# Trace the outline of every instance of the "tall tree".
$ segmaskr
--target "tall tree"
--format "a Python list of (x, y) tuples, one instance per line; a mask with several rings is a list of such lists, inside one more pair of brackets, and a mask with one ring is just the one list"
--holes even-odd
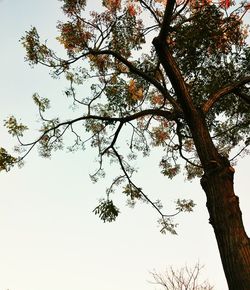
[[(163, 213), (160, 202), (153, 202), (138, 185), (133, 182), (132, 176), (135, 170), (131, 164), (139, 151), (148, 156), (151, 147), (160, 146), (164, 147), (164, 155), (160, 162), (161, 172), (172, 179), (181, 169), (185, 170), (188, 178), (200, 177), (202, 187), (206, 195), (210, 222), (213, 227), (229, 289), (250, 289), (250, 241), (244, 229), (238, 198), (235, 194), (233, 184), (234, 170), (230, 162), (245, 151), (250, 142), (249, 136), (250, 74), (250, 49), (246, 42), (248, 32), (243, 20), (250, 6), (246, 1), (235, 5), (228, 0), (215, 3), (208, 0), (199, 1), (189, 0), (103, 0), (99, 10), (88, 13), (88, 6), (85, 0), (62, 0), (62, 8), (68, 20), (58, 24), (59, 35), (58, 40), (66, 48), (67, 58), (60, 57), (41, 40), (35, 27), (31, 28), (22, 39), (27, 55), (27, 60), (32, 65), (40, 64), (50, 67), (54, 76), (64, 75), (69, 82), (65, 95), (72, 100), (74, 106), (80, 114), (74, 118), (62, 121), (59, 117), (49, 119), (44, 115), (50, 104), (49, 100), (34, 93), (33, 99), (39, 110), (41, 121), (41, 134), (32, 142), (24, 143), (21, 138), (27, 127), (11, 116), (4, 122), (10, 133), (18, 138), (19, 146), (15, 148), (19, 155), (15, 157), (9, 154), (4, 148), (0, 148), (0, 170), (8, 170), (16, 163), (20, 163), (36, 145), (42, 157), (49, 157), (53, 150), (63, 149), (63, 138), (69, 131), (73, 136), (70, 150), (82, 149), (88, 140), (98, 151), (100, 167), (92, 177), (94, 181), (103, 175), (103, 160), (108, 157), (120, 165), (121, 171), (107, 190), (107, 197), (100, 202), (94, 211), (105, 221), (114, 221), (120, 210), (114, 205), (110, 195), (116, 187), (121, 188), (121, 184), (125, 183), (123, 190), (133, 205), (138, 199), (148, 202), (158, 211), (161, 217), (162, 232), (169, 231), (175, 234), (175, 225), (171, 217)], [(194, 203), (188, 200), (178, 200), (176, 206), (177, 211), (191, 211)], [(82, 125), (85, 125), (86, 132), (82, 134)]]

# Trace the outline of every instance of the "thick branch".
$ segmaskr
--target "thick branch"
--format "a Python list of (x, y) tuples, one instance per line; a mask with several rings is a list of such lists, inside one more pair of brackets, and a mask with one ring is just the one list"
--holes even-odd
[(109, 149), (113, 148), (116, 142), (120, 132), (122, 128), (123, 124), (121, 121), (114, 135), (113, 139), (111, 143), (102, 153), (103, 156)]
[(169, 0), (166, 5), (162, 25), (158, 36), (153, 39), (153, 44), (155, 48), (160, 61), (174, 89), (180, 104), (181, 104), (182, 109), (186, 111), (185, 114), (189, 116), (191, 112), (187, 111), (195, 111), (192, 100), (184, 80), (180, 70), (168, 46), (167, 42), (167, 38), (170, 28), (172, 17), (174, 12), (175, 0)]
[(240, 91), (240, 89), (235, 89), (233, 92), (239, 97), (245, 101), (249, 106), (250, 104), (250, 96)]
[[(233, 92), (243, 85), (250, 82), (250, 76), (247, 76), (238, 81), (231, 84), (229, 84), (221, 88), (217, 91), (215, 93), (211, 94), (207, 101), (202, 105), (202, 109), (204, 113), (206, 113), (212, 108), (214, 104), (218, 101), (224, 96), (228, 94)], [(250, 102), (250, 98), (246, 99), (240, 94), (237, 94), (238, 96), (243, 98), (249, 105)]]
[(168, 120), (175, 120), (179, 116), (174, 113), (167, 111), (159, 109), (148, 109), (136, 113), (132, 115), (130, 115), (123, 117), (112, 117), (106, 116), (90, 115), (83, 116), (57, 124), (57, 125), (50, 128), (44, 131), (42, 135), (35, 141), (30, 143), (22, 143), (20, 142), (22, 146), (32, 146), (39, 142), (40, 140), (50, 132), (60, 128), (61, 127), (66, 126), (70, 126), (75, 123), (86, 120), (97, 120), (111, 122), (120, 122), (121, 124), (120, 126), (125, 123), (132, 121), (136, 119), (144, 116), (151, 115), (160, 116), (165, 118)]
[(167, 44), (165, 39), (161, 39), (159, 35), (158, 37), (154, 38), (153, 43), (155, 47), (160, 61), (174, 89), (180, 104), (181, 104), (182, 110), (185, 111), (186, 117), (189, 118), (196, 110), (183, 77), (179, 68)]
[(146, 73), (136, 67), (129, 61), (120, 54), (119, 53), (112, 50), (94, 50), (90, 49), (90, 54), (97, 55), (101, 55), (105, 54), (107, 55), (111, 55), (118, 60), (128, 67), (130, 71), (131, 72), (141, 77), (156, 87), (168, 100), (178, 112), (182, 112), (179, 106), (176, 102), (169, 94), (167, 90), (155, 79)]
[(151, 5), (149, 5), (143, 0), (138, 1), (141, 3), (142, 7), (145, 7), (151, 14), (158, 24), (159, 25), (161, 25), (161, 23), (158, 17), (157, 16), (156, 12), (149, 6)]
[(163, 23), (162, 21), (161, 29), (159, 34), (159, 38), (162, 40), (166, 40), (170, 29), (170, 24), (172, 19), (174, 8), (176, 1), (174, 0), (169, 0), (167, 2), (163, 18)]
[(194, 143), (202, 165), (205, 169), (211, 158), (214, 160), (220, 159), (218, 152), (213, 143), (210, 135), (204, 118), (197, 108), (195, 106), (184, 79), (180, 70), (165, 40), (162, 40), (159, 36), (153, 39), (153, 43), (157, 52), (158, 56), (171, 83), (174, 89), (177, 96), (178, 101), (183, 111), (184, 115), (193, 137)]

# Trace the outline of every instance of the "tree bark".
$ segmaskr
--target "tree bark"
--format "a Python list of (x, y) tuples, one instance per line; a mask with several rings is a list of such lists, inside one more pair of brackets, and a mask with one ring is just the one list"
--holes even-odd
[(234, 192), (234, 170), (228, 159), (220, 155), (217, 149), (214, 145), (210, 136), (203, 113), (195, 112), (186, 119), (192, 134), (195, 146), (204, 170), (204, 174), (201, 180), (202, 187), (206, 194), (207, 200), (207, 207), (209, 214), (209, 220), (214, 230), (221, 259), (229, 290), (250, 290), (250, 241), (245, 231), (242, 219), (242, 214), (239, 205), (239, 199)]
[(223, 267), (228, 284), (229, 290), (250, 290), (250, 241), (245, 231), (242, 219), (242, 214), (239, 205), (239, 199), (234, 192), (234, 184), (233, 180), (234, 174), (234, 170), (228, 159), (220, 155), (213, 143), (204, 117), (202, 112), (194, 111), (192, 115), (186, 116), (186, 120), (192, 133), (194, 143), (205, 173), (201, 179), (202, 187), (206, 194), (207, 200), (207, 207), (209, 214), (209, 220), (214, 230), (215, 235)]
[(210, 222), (213, 227), (217, 241), (221, 259), (223, 266), (229, 289), (232, 290), (250, 290), (250, 241), (244, 229), (241, 211), (239, 205), (239, 198), (234, 194), (233, 181), (234, 171), (226, 159), (223, 164), (213, 164), (213, 168), (209, 171), (205, 172), (201, 180), (201, 184), (207, 196), (207, 206), (210, 217)]
[(186, 114), (186, 119), (192, 134), (195, 146), (204, 170), (204, 174), (201, 180), (202, 187), (206, 194), (207, 200), (207, 207), (209, 214), (209, 220), (214, 230), (221, 259), (229, 290), (250, 290), (250, 241), (245, 231), (242, 219), (242, 214), (239, 205), (239, 199), (234, 192), (234, 184), (233, 180), (234, 174), (234, 170), (228, 159), (220, 155), (211, 138), (203, 113), (198, 111), (188, 116)]
[(207, 206), (210, 217), (210, 222), (214, 230), (223, 267), (228, 284), (229, 290), (250, 290), (250, 241), (245, 231), (238, 199), (234, 192), (233, 183), (233, 179), (234, 171), (228, 160), (220, 155), (211, 138), (202, 110), (195, 107), (184, 80), (176, 62), (168, 48), (165, 41), (158, 37), (153, 40), (158, 56), (167, 74), (176, 93), (178, 101), (183, 111), (184, 119), (187, 123), (190, 129), (196, 149), (204, 171), (204, 174), (201, 180), (201, 184), (207, 196)]
[(245, 231), (242, 219), (242, 214), (239, 205), (239, 199), (234, 192), (234, 170), (228, 159), (220, 155), (211, 138), (208, 128), (206, 124), (205, 117), (202, 112), (196, 111), (192, 115), (186, 116), (186, 120), (192, 133), (194, 143), (205, 173), (201, 179), (201, 185), (206, 194), (207, 200), (207, 207), (209, 214), (209, 220), (214, 230), (221, 259), (229, 290), (250, 290), (250, 240)]

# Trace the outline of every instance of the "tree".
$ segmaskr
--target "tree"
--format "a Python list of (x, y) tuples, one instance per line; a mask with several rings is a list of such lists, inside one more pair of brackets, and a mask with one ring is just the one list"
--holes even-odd
[(194, 267), (190, 268), (186, 266), (182, 268), (179, 270), (172, 267), (166, 270), (167, 271), (163, 274), (159, 273), (155, 271), (152, 274), (154, 280), (153, 284), (160, 285), (163, 289), (170, 290), (211, 290), (214, 288), (206, 281), (200, 282), (199, 280), (201, 271), (203, 267), (198, 263), (194, 266)]
[[(18, 122), (14, 116), (9, 117), (5, 122), (6, 129), (19, 140), (15, 157), (4, 148), (0, 148), (0, 170), (8, 170), (16, 163), (21, 164), (30, 151), (37, 146), (42, 157), (50, 157), (54, 150), (63, 149), (63, 139), (68, 133), (72, 134), (72, 143), (68, 150), (83, 149), (88, 141), (97, 149), (100, 167), (92, 177), (94, 182), (104, 175), (103, 167), (105, 158), (118, 162), (121, 172), (106, 191), (107, 199), (102, 199), (94, 211), (104, 221), (114, 221), (120, 210), (114, 205), (111, 196), (116, 187), (123, 190), (132, 205), (138, 200), (146, 201), (157, 210), (161, 218), (162, 232), (176, 232), (172, 217), (163, 213), (161, 203), (152, 201), (139, 186), (133, 182), (132, 176), (135, 171), (132, 162), (140, 152), (145, 156), (149, 154), (152, 147), (163, 147), (164, 154), (160, 162), (161, 172), (171, 179), (183, 169), (189, 179), (200, 177), (202, 187), (206, 195), (210, 222), (213, 227), (229, 289), (249, 289), (250, 281), (250, 241), (244, 229), (238, 198), (235, 194), (233, 186), (234, 170), (230, 162), (245, 152), (250, 142), (249, 132), (250, 76), (250, 49), (246, 42), (247, 28), (243, 21), (245, 15), (250, 6), (247, 2), (234, 5), (228, 0), (215, 3), (207, 0), (199, 1), (129, 0), (104, 0), (99, 12), (95, 11), (87, 15), (88, 7), (85, 0), (63, 0), (62, 8), (68, 20), (58, 24), (59, 35), (58, 40), (64, 47), (67, 53), (66, 57), (60, 57), (41, 40), (35, 27), (31, 28), (21, 40), (26, 50), (27, 60), (32, 65), (40, 64), (50, 67), (55, 78), (64, 75), (69, 82), (69, 87), (64, 94), (72, 100), (76, 113), (81, 112), (74, 118), (62, 121), (59, 117), (49, 118), (46, 113), (50, 106), (49, 100), (34, 93), (33, 99), (39, 110), (41, 121), (40, 135), (33, 141), (26, 143), (21, 138), (28, 127)], [(177, 212), (192, 211), (194, 204), (192, 200), (178, 200), (176, 206)], [(84, 124), (86, 133), (81, 132)], [(85, 89), (82, 93), (77, 86)]]

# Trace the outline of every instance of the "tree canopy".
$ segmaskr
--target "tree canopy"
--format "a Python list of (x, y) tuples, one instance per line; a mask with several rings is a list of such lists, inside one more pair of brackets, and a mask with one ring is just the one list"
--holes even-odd
[[(160, 212), (161, 204), (150, 200), (138, 186), (134, 184), (131, 177), (135, 169), (131, 165), (131, 160), (135, 159), (138, 152), (142, 152), (144, 156), (149, 155), (151, 147), (160, 146), (164, 147), (165, 154), (159, 162), (162, 173), (171, 179), (182, 170), (186, 171), (187, 180), (202, 175), (203, 169), (197, 154), (190, 130), (183, 114), (183, 110), (170, 77), (166, 73), (152, 43), (153, 39), (164, 25), (169, 26), (165, 41), (174, 58), (194, 104), (204, 115), (213, 141), (221, 154), (232, 159), (243, 152), (249, 144), (249, 109), (250, 97), (248, 84), (250, 80), (249, 71), (250, 51), (246, 39), (248, 31), (242, 19), (249, 6), (246, 2), (236, 6), (224, 2), (216, 3), (208, 1), (179, 1), (174, 4), (171, 20), (164, 18), (164, 8), (167, 1), (103, 1), (100, 11), (87, 12), (87, 1), (63, 1), (62, 9), (67, 17), (67, 21), (58, 23), (59, 35), (57, 39), (66, 49), (67, 57), (63, 58), (47, 46), (46, 41), (41, 41), (36, 28), (32, 27), (21, 40), (26, 50), (26, 60), (32, 65), (42, 64), (49, 67), (54, 77), (64, 76), (70, 82), (64, 96), (72, 99), (72, 104), (84, 113), (72, 120), (63, 120), (63, 115), (47, 120), (46, 113), (50, 106), (50, 100), (35, 93), (32, 97), (38, 108), (41, 119), (41, 133), (37, 139), (29, 143), (24, 143), (21, 138), (28, 127), (18, 122), (13, 115), (4, 122), (10, 134), (18, 138), (19, 144), (15, 149), (21, 156), (14, 157), (1, 147), (1, 170), (9, 170), (16, 162), (20, 163), (36, 144), (42, 157), (50, 157), (53, 150), (63, 149), (63, 136), (69, 130), (73, 136), (73, 143), (67, 148), (72, 151), (84, 148), (87, 142), (97, 148), (100, 166), (96, 173), (92, 175), (94, 181), (104, 174), (102, 162), (105, 157), (118, 161), (121, 167), (121, 172), (107, 190), (107, 199), (103, 199), (95, 211), (105, 221), (111, 221), (115, 219), (119, 211), (112, 201), (110, 194), (116, 186), (125, 183), (123, 190), (133, 205), (138, 198), (149, 202)], [(192, 211), (193, 201), (177, 200), (177, 211)], [(120, 152), (119, 142), (127, 147), (127, 152)], [(175, 232), (171, 226), (167, 222), (163, 228)], [(85, 126), (86, 133), (82, 134), (79, 122)], [(167, 219), (162, 213), (163, 221)], [(126, 137), (121, 136), (124, 131)]]

